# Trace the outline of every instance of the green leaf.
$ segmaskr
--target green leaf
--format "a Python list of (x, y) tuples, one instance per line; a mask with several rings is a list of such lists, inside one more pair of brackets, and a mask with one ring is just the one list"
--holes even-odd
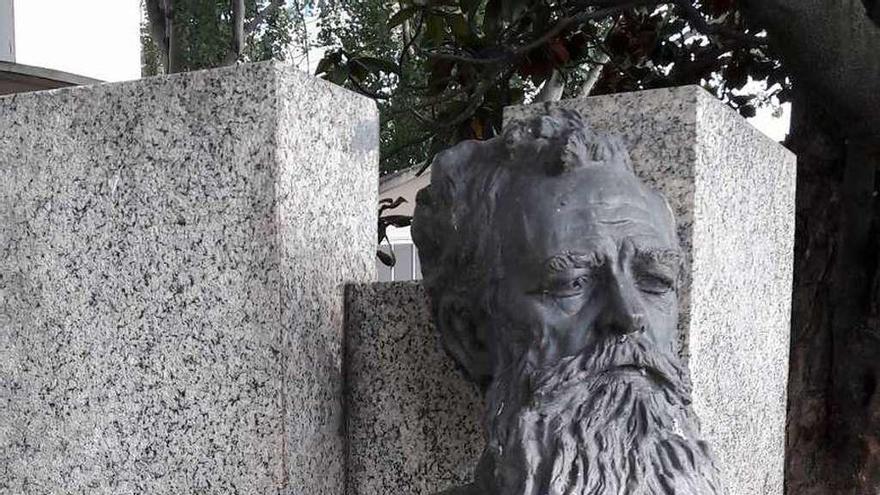
[(362, 81), (366, 79), (371, 71), (367, 66), (359, 61), (359, 59), (353, 59), (348, 62), (347, 66), (350, 76), (358, 81)]
[(412, 17), (421, 10), (421, 7), (415, 6), (411, 6), (413, 7), (408, 7), (401, 10), (392, 15), (388, 22), (388, 28), (389, 30), (402, 24)]
[(447, 60), (440, 60), (432, 57), (428, 62), (428, 67), (429, 71), (428, 78), (428, 95), (436, 95), (442, 93), (448, 86), (450, 82), (450, 76), (454, 67), (454, 63)]
[(392, 254), (390, 254), (381, 250), (377, 250), (376, 254), (379, 259), (385, 266), (392, 267), (395, 265), (395, 259)]
[(425, 37), (432, 42), (439, 45), (444, 40), (446, 32), (445, 31), (445, 22), (442, 16), (432, 15), (427, 16), (426, 24)]
[(348, 78), (349, 74), (348, 68), (344, 66), (337, 66), (334, 70), (330, 71), (327, 75), (327, 79), (332, 82), (338, 85), (342, 85), (346, 80)]
[(315, 71), (315, 75), (318, 75), (329, 72), (331, 70), (336, 66), (335, 62), (327, 57), (323, 57), (319, 62), (317, 66)]
[(517, 87), (512, 87), (509, 91), (509, 105), (515, 105), (522, 104), (524, 101), (525, 93), (523, 88)]
[(461, 11), (465, 13), (468, 17), (472, 17), (474, 13), (478, 10), (483, 0), (460, 0), (460, 5)]
[(749, 104), (741, 107), (738, 109), (741, 115), (745, 118), (751, 118), (755, 117), (756, 113), (756, 109), (753, 105)]
[(318, 75), (324, 73), (329, 73), (338, 65), (339, 65), (342, 59), (342, 54), (338, 51), (331, 51), (326, 53), (324, 57), (320, 60), (316, 68), (315, 75)]
[(363, 56), (353, 59), (353, 61), (361, 65), (371, 72), (376, 73), (380, 72), (400, 74), (400, 68), (398, 64), (392, 61), (375, 57)]
[(528, 8), (528, 4), (527, 0), (502, 0), (501, 12), (502, 16), (505, 21), (512, 21), (518, 17), (524, 11)]
[(447, 23), (456, 39), (461, 43), (465, 43), (471, 40), (472, 34), (466, 18), (460, 14), (455, 14), (447, 17)]
[(412, 222), (412, 217), (407, 215), (388, 215), (381, 218), (381, 221), (388, 225), (393, 226), (399, 228), (410, 226)]
[(486, 34), (488, 38), (494, 38), (499, 33), (501, 25), (501, 13), (503, 0), (488, 0), (483, 22), (483, 30)]
[(403, 197), (399, 197), (394, 200), (390, 198), (385, 198), (380, 201), (379, 216), (387, 210), (394, 209), (408, 201)]

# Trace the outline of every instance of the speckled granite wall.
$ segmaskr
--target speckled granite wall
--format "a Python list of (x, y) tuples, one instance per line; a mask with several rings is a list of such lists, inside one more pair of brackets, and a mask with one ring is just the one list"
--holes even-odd
[(347, 329), (346, 344), (346, 406), (349, 436), (348, 451), (348, 495), (377, 495), (381, 494), (432, 495), (442, 489), (468, 482), (482, 449), (481, 416), (482, 403), (478, 390), (463, 379), (440, 346), (431, 321), (429, 305), (423, 288), (418, 282), (365, 284), (349, 286), (346, 295)]
[(342, 283), (374, 280), (375, 206), (377, 194), (377, 112), (372, 102), (278, 64), (264, 63), (115, 84), (0, 97), (0, 440), (0, 494), (264, 494), (342, 494), (343, 476), (341, 391)]
[[(620, 134), (629, 143), (637, 173), (667, 196), (679, 219), (679, 234), (687, 256), (681, 328), (695, 386), (695, 407), (703, 422), (703, 429), (719, 456), (731, 495), (775, 495), (782, 494), (794, 217), (795, 157), (697, 86), (564, 101), (556, 105), (579, 108), (597, 128)], [(348, 364), (350, 411), (348, 423), (351, 434), (349, 479), (354, 495), (378, 493), (431, 493), (459, 482), (473, 465), (481, 440), (473, 428), (479, 428), (480, 404), (476, 391), (467, 388), (440, 351), (426, 321), (429, 317), (421, 288), (410, 285), (379, 284), (357, 288), (349, 293)], [(547, 110), (544, 105), (506, 109), (507, 119)], [(393, 422), (381, 417), (384, 410), (394, 411)], [(419, 432), (418, 441), (408, 432)]]
[[(621, 135), (629, 145), (637, 174), (666, 195), (677, 215), (680, 241), (687, 254), (680, 329), (694, 384), (695, 409), (702, 420), (704, 433), (718, 454), (731, 494), (783, 494), (784, 441), (793, 259), (796, 157), (750, 125), (736, 113), (697, 85), (564, 101), (555, 105), (579, 110), (598, 128)], [(505, 109), (505, 119), (515, 119), (528, 113), (545, 111), (547, 104)]]

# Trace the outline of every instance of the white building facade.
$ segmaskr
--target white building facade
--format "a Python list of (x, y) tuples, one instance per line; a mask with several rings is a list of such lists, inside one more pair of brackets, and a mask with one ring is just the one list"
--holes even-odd
[[(27, 77), (37, 80), (34, 90), (100, 81), (119, 81), (139, 78), (141, 74), (140, 41), (141, 6), (139, 0), (0, 0), (0, 71), (10, 75), (9, 79)], [(40, 79), (60, 83), (54, 87), (49, 82), (42, 88)]]
[[(380, 249), (386, 252), (393, 253), (396, 261), (393, 267), (388, 267), (377, 259), (377, 272), (379, 281), (400, 281), (417, 280), (422, 279), (418, 253), (413, 243), (409, 227), (401, 228), (388, 227), (388, 242), (381, 245)], [(417, 175), (418, 169), (414, 167), (386, 175), (380, 179), (379, 194), (380, 199), (388, 198), (394, 200), (401, 197), (407, 201), (394, 209), (386, 213), (395, 215), (412, 215), (415, 207), (415, 197), (418, 191), (430, 184), (430, 171), (425, 171), (422, 175)]]

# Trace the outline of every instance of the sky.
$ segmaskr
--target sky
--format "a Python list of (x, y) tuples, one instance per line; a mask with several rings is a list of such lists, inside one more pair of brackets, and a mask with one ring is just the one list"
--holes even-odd
[(786, 103), (782, 105), (782, 114), (778, 117), (773, 116), (773, 110), (769, 108), (759, 109), (755, 117), (747, 120), (754, 126), (776, 141), (781, 142), (784, 140), (790, 129), (791, 107), (791, 103)]
[(140, 0), (14, 0), (15, 40), (15, 58), (17, 63), (63, 71), (106, 81), (116, 81), (139, 78), (141, 69), (140, 54)]

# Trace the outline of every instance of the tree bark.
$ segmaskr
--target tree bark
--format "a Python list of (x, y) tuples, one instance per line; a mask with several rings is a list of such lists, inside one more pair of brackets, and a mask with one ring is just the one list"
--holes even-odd
[(792, 132), (788, 144), (798, 156), (797, 212), (786, 470), (786, 492), (793, 495), (847, 494), (862, 495), (880, 494), (880, 396), (877, 389), (880, 366), (880, 208), (877, 198), (877, 169), (880, 158), (880, 32), (868, 18), (861, 0), (753, 0), (745, 2), (745, 12), (767, 29), (793, 79), (796, 90), (793, 106)]
[(190, 69), (186, 63), (185, 53), (183, 39), (181, 35), (181, 28), (176, 21), (174, 6), (174, 0), (164, 0), (165, 4), (165, 26), (168, 43), (168, 65), (166, 69), (166, 73), (174, 73), (183, 72)]
[(880, 0), (862, 0), (869, 18), (876, 24), (880, 27)]
[(590, 96), (594, 87), (599, 80), (607, 62), (611, 59), (606, 53), (601, 53), (597, 62), (590, 70), (578, 93), (578, 98), (584, 98)]
[(746, 14), (769, 32), (773, 46), (781, 53), (785, 64), (802, 86), (807, 87), (833, 110), (830, 115), (836, 118), (849, 134), (880, 136), (880, 29), (868, 18), (862, 0), (741, 0)]
[(554, 70), (550, 78), (545, 81), (536, 97), (535, 95), (534, 103), (541, 102), (553, 102), (561, 100), (566, 84), (560, 71), (558, 70)]
[(843, 158), (842, 139), (824, 127), (824, 111), (807, 92), (799, 90), (793, 103), (792, 128), (787, 144), (798, 156), (795, 256), (794, 271), (786, 461), (786, 493), (806, 495), (833, 493), (828, 484), (830, 439), (833, 435), (829, 427), (829, 382), (831, 378), (833, 342), (830, 330), (832, 283), (840, 219), (841, 167)]
[(245, 12), (245, 4), (244, 0), (231, 0), (232, 20), (232, 40), (230, 50), (225, 60), (226, 64), (230, 64), (234, 63), (240, 59), (244, 49), (245, 39), (245, 26), (244, 22)]
[(880, 164), (880, 143), (871, 136), (852, 135), (847, 137), (845, 170), (843, 182), (839, 264), (832, 307), (834, 314), (831, 331), (835, 343), (832, 368), (831, 427), (835, 435), (832, 454), (836, 464), (835, 474), (846, 474), (843, 488), (853, 493), (876, 495), (880, 490), (880, 396), (877, 389), (880, 367), (880, 328), (877, 309), (880, 304), (880, 291), (877, 286), (880, 261), (880, 212), (877, 199), (877, 169)]
[(160, 63), (167, 74), (169, 65), (168, 54), (169, 56), (168, 35), (166, 29), (166, 17), (164, 9), (164, 0), (145, 0), (145, 4), (151, 36), (160, 53)]

